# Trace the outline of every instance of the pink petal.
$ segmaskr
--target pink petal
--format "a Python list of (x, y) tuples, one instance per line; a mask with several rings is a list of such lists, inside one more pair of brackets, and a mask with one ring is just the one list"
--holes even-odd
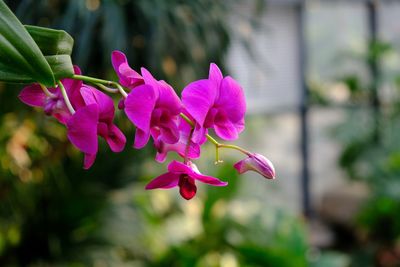
[(210, 110), (214, 103), (215, 98), (217, 94), (217, 88), (208, 80), (198, 80), (187, 85), (184, 89), (182, 93), (182, 102), (187, 111), (194, 119), (198, 123), (203, 126), (206, 117), (209, 110)]
[(133, 147), (137, 149), (141, 149), (142, 148), (146, 145), (149, 140), (150, 136), (150, 132), (146, 132), (141, 130), (142, 129), (137, 128), (136, 131), (135, 136), (134, 143)]
[(219, 96), (215, 103), (216, 106), (218, 106), (218, 109), (223, 109), (226, 113), (229, 119), (232, 123), (243, 122), (246, 110), (246, 106), (245, 97), (242, 89), (238, 83), (235, 80), (228, 76), (223, 79), (221, 83)]
[(180, 100), (173, 88), (168, 84), (164, 81), (159, 81), (159, 87), (158, 85), (159, 93), (159, 97), (157, 102), (157, 106), (165, 108), (167, 108), (172, 115), (178, 115), (181, 111), (181, 107), (182, 105)]
[(126, 142), (126, 138), (120, 129), (114, 124), (110, 124), (108, 128), (108, 133), (105, 137), (105, 139), (108, 144), (113, 152), (120, 152), (124, 149)]
[(227, 117), (226, 113), (222, 110), (217, 113), (217, 114), (214, 119), (214, 128), (217, 135), (221, 138), (225, 140), (236, 140), (239, 136), (238, 130), (233, 123), (229, 120), (228, 119), (228, 115)]
[(115, 108), (114, 107), (114, 103), (111, 97), (107, 95), (93, 87), (85, 85), (80, 89), (80, 91), (82, 96), (87, 106), (88, 105), (93, 104), (97, 104), (99, 109), (99, 120), (102, 121), (108, 122), (112, 122), (112, 121), (114, 117)]
[(210, 176), (203, 175), (195, 172), (189, 175), (195, 179), (204, 183), (209, 184), (215, 186), (225, 186), (229, 183), (220, 180), (217, 178)]
[(125, 54), (119, 51), (113, 51), (112, 54), (111, 59), (113, 67), (117, 74), (119, 78), (120, 82), (123, 86), (131, 88), (131, 89), (143, 83), (143, 80), (141, 76), (129, 66)]
[(209, 79), (216, 83), (218, 86), (219, 84), (223, 78), (223, 77), (222, 73), (218, 67), (215, 63), (211, 63), (210, 65), (209, 72)]
[(97, 129), (98, 117), (98, 110), (97, 105), (93, 104), (82, 108), (77, 110), (74, 115), (73, 114), (67, 123), (67, 134), (70, 141), (80, 150), (85, 153), (92, 154), (92, 155), (97, 153), (98, 145)]
[(179, 179), (179, 175), (172, 173), (168, 172), (168, 173), (163, 174), (154, 179), (149, 183), (146, 185), (145, 189), (148, 190), (160, 188), (163, 189), (167, 189), (172, 188), (178, 185)]
[(148, 85), (152, 86), (154, 88), (156, 95), (156, 99), (158, 99), (159, 95), (158, 97), (159, 88), (158, 90), (159, 84), (159, 83), (152, 75), (148, 70), (143, 67), (141, 69), (141, 73), (143, 77), (144, 81), (145, 84)]
[(168, 121), (163, 123), (162, 123), (159, 125), (161, 134), (160, 133), (160, 138), (165, 142), (169, 144), (173, 144), (178, 142), (180, 137), (179, 132), (178, 126), (177, 126), (175, 121), (171, 120)]
[(183, 163), (179, 162), (175, 160), (173, 160), (168, 166), (168, 171), (171, 172), (185, 174), (192, 173), (193, 171), (190, 167)]
[(146, 85), (140, 85), (130, 92), (127, 97), (125, 101), (125, 112), (127, 116), (137, 128), (145, 132), (150, 132), (150, 124), (153, 110), (155, 106), (156, 100), (156, 95), (155, 91), (152, 86)]
[(84, 158), (84, 169), (86, 169), (86, 170), (90, 168), (93, 164), (96, 158), (96, 154), (89, 154), (85, 153)]
[(46, 97), (45, 93), (44, 93), (39, 84), (35, 83), (27, 86), (23, 88), (18, 97), (24, 103), (30, 106), (37, 107), (43, 107)]

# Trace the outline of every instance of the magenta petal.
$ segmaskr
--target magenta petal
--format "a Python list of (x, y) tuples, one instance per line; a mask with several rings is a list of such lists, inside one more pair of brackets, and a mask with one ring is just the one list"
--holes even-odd
[(209, 79), (216, 83), (218, 86), (223, 77), (222, 73), (218, 67), (215, 63), (211, 63), (210, 65), (209, 72)]
[(150, 136), (150, 132), (146, 132), (141, 130), (142, 129), (137, 128), (136, 131), (135, 136), (134, 143), (133, 147), (137, 149), (141, 149), (142, 148), (146, 145), (149, 140)]
[(179, 181), (179, 191), (181, 195), (184, 199), (189, 200), (193, 198), (196, 194), (197, 190), (194, 179), (190, 178), (191, 177), (187, 177), (185, 178), (181, 178)]
[(203, 126), (206, 117), (208, 112), (213, 105), (215, 98), (217, 94), (217, 88), (208, 80), (198, 80), (187, 85), (184, 89), (182, 93), (182, 102), (187, 111), (194, 119), (198, 123)]
[(229, 119), (233, 123), (240, 122), (244, 120), (246, 110), (246, 106), (245, 97), (242, 89), (238, 83), (235, 80), (228, 76), (223, 79), (221, 83), (220, 91), (219, 96), (215, 103), (215, 104), (219, 109), (223, 109), (226, 113)]
[(203, 175), (195, 172), (189, 175), (195, 179), (204, 183), (209, 184), (215, 186), (225, 186), (229, 183), (220, 180), (217, 178), (210, 176)]
[(24, 103), (30, 106), (37, 107), (43, 107), (45, 100), (46, 96), (42, 89), (41, 89), (40, 85), (35, 83), (27, 86), (21, 91), (18, 97)]
[(158, 90), (159, 83), (146, 68), (142, 67), (141, 69), (141, 73), (143, 77), (144, 81), (145, 84), (148, 85), (152, 86), (156, 92), (157, 93), (156, 98), (158, 98), (158, 94), (159, 88)]
[(173, 88), (168, 84), (164, 81), (160, 81), (158, 82), (159, 86), (158, 85), (159, 93), (159, 97), (157, 102), (157, 106), (167, 108), (172, 115), (178, 115), (181, 111), (181, 107), (182, 105), (180, 100)]
[(159, 124), (161, 135), (161, 140), (169, 144), (174, 144), (178, 142), (180, 136), (179, 135), (179, 131), (178, 127), (175, 122), (176, 121), (171, 120), (164, 123)]
[(86, 105), (95, 104), (97, 104), (99, 109), (99, 119), (100, 121), (111, 122), (113, 119), (115, 110), (114, 105), (114, 103), (111, 97), (101, 92), (95, 88), (90, 86), (84, 85), (80, 90), (82, 96), (84, 100)]
[(179, 162), (175, 160), (173, 160), (168, 166), (168, 170), (169, 172), (180, 173), (186, 173), (184, 174), (192, 173), (193, 171), (190, 167), (183, 163)]
[(77, 110), (74, 115), (73, 114), (67, 123), (67, 134), (70, 141), (79, 149), (84, 153), (93, 154), (97, 154), (98, 144), (97, 130), (98, 116), (98, 110), (97, 105), (93, 104), (82, 108)]
[(108, 144), (113, 152), (120, 152), (124, 149), (126, 142), (126, 138), (122, 132), (115, 124), (111, 124), (108, 128), (108, 133), (105, 137), (105, 139)]
[(154, 179), (149, 183), (146, 185), (145, 189), (148, 190), (160, 188), (163, 189), (167, 189), (172, 188), (178, 185), (179, 179), (179, 175), (177, 174), (172, 173), (168, 172), (168, 173), (163, 174)]
[(84, 169), (86, 169), (86, 170), (90, 168), (93, 164), (96, 158), (96, 154), (87, 154), (87, 152), (84, 156)]
[(238, 130), (232, 122), (228, 120), (228, 118), (224, 111), (219, 111), (215, 117), (214, 122), (215, 123), (214, 128), (217, 135), (221, 138), (225, 140), (234, 140), (238, 138), (239, 136)]
[(153, 110), (155, 106), (156, 100), (156, 95), (155, 91), (152, 86), (146, 85), (140, 85), (130, 92), (127, 97), (125, 101), (125, 112), (127, 116), (132, 122), (135, 126), (143, 131), (148, 132), (150, 131), (150, 124)]

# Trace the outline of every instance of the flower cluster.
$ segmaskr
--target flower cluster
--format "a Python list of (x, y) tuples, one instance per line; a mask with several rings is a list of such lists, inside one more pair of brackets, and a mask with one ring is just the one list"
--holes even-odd
[(27, 105), (43, 108), (45, 114), (54, 117), (67, 128), (67, 135), (72, 144), (84, 153), (84, 169), (90, 168), (95, 160), (98, 148), (98, 135), (105, 140), (113, 152), (120, 152), (125, 148), (126, 138), (119, 128), (113, 123), (115, 110), (113, 99), (90, 84), (111, 93), (119, 92), (122, 96), (118, 106), (136, 127), (133, 147), (141, 150), (151, 139), (157, 152), (154, 160), (164, 162), (169, 152), (173, 151), (182, 158), (182, 162), (172, 161), (168, 166), (168, 172), (155, 178), (147, 185), (145, 189), (166, 189), (178, 187), (182, 197), (188, 200), (194, 197), (197, 191), (196, 181), (215, 186), (226, 186), (228, 183), (217, 178), (201, 174), (193, 161), (200, 157), (202, 145), (208, 140), (215, 145), (218, 163), (218, 150), (222, 148), (236, 149), (248, 156), (234, 165), (240, 174), (250, 170), (255, 171), (269, 179), (275, 178), (275, 171), (271, 162), (262, 155), (249, 152), (238, 146), (220, 143), (208, 134), (212, 131), (223, 140), (236, 140), (245, 127), (245, 119), (246, 105), (243, 90), (237, 82), (229, 76), (224, 77), (217, 65), (211, 63), (208, 78), (195, 81), (189, 84), (183, 89), (181, 98), (179, 98), (173, 88), (165, 81), (156, 79), (147, 69), (141, 67), (140, 74), (129, 66), (126, 56), (121, 51), (113, 51), (112, 56), (112, 64), (119, 79), (119, 83), (81, 75), (79, 68), (75, 66), (75, 75), (59, 81), (57, 88), (47, 88), (40, 84), (32, 84), (23, 89), (18, 98)]

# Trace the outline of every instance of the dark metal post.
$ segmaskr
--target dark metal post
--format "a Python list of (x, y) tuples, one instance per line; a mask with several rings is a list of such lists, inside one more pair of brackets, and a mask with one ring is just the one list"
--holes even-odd
[(301, 176), (302, 207), (304, 216), (308, 217), (312, 216), (310, 188), (309, 154), (309, 148), (308, 117), (308, 97), (309, 93), (306, 81), (307, 57), (305, 19), (305, 0), (300, 0), (297, 6), (298, 41), (299, 57), (299, 72), (301, 87), (301, 95), (299, 111), (300, 121), (300, 146), (302, 163)]
[(368, 62), (369, 70), (371, 77), (371, 97), (370, 102), (372, 106), (373, 110), (374, 122), (374, 141), (379, 142), (380, 112), (380, 104), (378, 92), (379, 82), (380, 77), (379, 62), (380, 55), (379, 51), (376, 55), (376, 51), (371, 51), (371, 49), (375, 50), (378, 43), (378, 29), (377, 6), (377, 1), (373, 0), (368, 0), (366, 3), (367, 12), (368, 20), (369, 42), (369, 51)]

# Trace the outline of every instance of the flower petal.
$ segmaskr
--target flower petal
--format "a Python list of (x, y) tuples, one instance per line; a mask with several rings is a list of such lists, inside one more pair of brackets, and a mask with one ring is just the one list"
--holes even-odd
[(156, 100), (156, 95), (155, 91), (153, 87), (148, 85), (140, 85), (130, 92), (127, 97), (125, 101), (125, 112), (127, 116), (136, 127), (141, 130), (145, 132), (150, 132), (150, 124), (153, 110), (155, 106)]
[(128, 64), (127, 58), (126, 58), (125, 54), (117, 50), (112, 52), (112, 53), (111, 59), (113, 67), (117, 74), (119, 78), (120, 84), (131, 89), (141, 84), (143, 84), (143, 80), (142, 76), (131, 68)]
[(159, 86), (158, 85), (159, 93), (159, 97), (157, 102), (157, 106), (160, 107), (167, 108), (172, 115), (178, 115), (181, 111), (181, 107), (182, 105), (180, 100), (173, 88), (168, 84), (164, 81), (160, 81), (158, 82)]
[(99, 120), (102, 121), (111, 123), (114, 117), (115, 108), (114, 107), (114, 103), (111, 97), (101, 92), (95, 88), (90, 86), (84, 85), (80, 90), (82, 96), (84, 100), (86, 105), (95, 104), (97, 104), (99, 109)]
[(179, 132), (178, 126), (177, 126), (175, 121), (171, 120), (169, 120), (169, 121), (161, 123), (159, 126), (161, 134), (160, 133), (160, 138), (165, 142), (169, 144), (174, 144), (178, 142), (180, 137)]
[(80, 150), (85, 153), (92, 154), (92, 155), (97, 153), (98, 145), (97, 129), (98, 117), (98, 110), (97, 105), (93, 104), (82, 108), (77, 110), (74, 115), (73, 114), (67, 123), (67, 128), (68, 132), (67, 135), (70, 141)]
[[(238, 83), (232, 78), (228, 76), (223, 79), (221, 83), (219, 96), (215, 103), (215, 104), (219, 109), (223, 109), (226, 113), (230, 121), (235, 124), (238, 123), (244, 125), (244, 118), (246, 110), (246, 106), (245, 97), (242, 89)], [(244, 127), (238, 127), (243, 131)]]
[(183, 163), (179, 162), (175, 160), (173, 160), (168, 166), (168, 170), (169, 172), (180, 173), (188, 174), (193, 172), (193, 171), (190, 167)]
[(194, 119), (198, 123), (202, 126), (209, 110), (213, 106), (215, 98), (217, 94), (217, 88), (208, 80), (203, 79), (191, 83), (185, 87), (182, 93), (182, 102), (187, 111)]
[(216, 115), (214, 119), (214, 128), (217, 135), (221, 138), (225, 140), (236, 140), (239, 136), (238, 130), (235, 126), (228, 118), (224, 110), (220, 110)]
[(191, 177), (195, 179), (204, 183), (209, 184), (215, 186), (225, 186), (229, 183), (227, 182), (222, 181), (217, 178), (211, 176), (203, 175), (199, 173), (193, 172), (195, 173), (190, 174)]
[(126, 142), (126, 138), (120, 129), (114, 124), (110, 124), (108, 128), (108, 133), (105, 137), (105, 139), (108, 144), (113, 152), (120, 152), (124, 149)]
[(27, 105), (35, 107), (43, 107), (45, 102), (46, 96), (39, 84), (35, 83), (27, 86), (23, 88), (23, 89), (18, 96), (21, 101)]
[(141, 130), (142, 129), (137, 128), (136, 130), (134, 142), (133, 147), (137, 149), (141, 149), (142, 148), (146, 145), (149, 140), (150, 136), (150, 132), (146, 132)]
[(210, 65), (209, 72), (209, 79), (216, 83), (218, 86), (219, 84), (223, 78), (222, 72), (221, 71), (218, 66), (215, 63), (211, 63)]
[(85, 153), (84, 158), (84, 166), (83, 168), (87, 170), (88, 169), (92, 166), (96, 158), (96, 154), (89, 154)]
[(184, 199), (189, 200), (193, 198), (196, 195), (197, 189), (195, 182), (192, 178), (188, 177), (189, 178), (180, 178), (179, 181), (179, 185), (180, 191), (179, 191), (181, 195)]
[(172, 188), (178, 185), (179, 179), (179, 175), (177, 174), (172, 173), (168, 172), (157, 177), (147, 184), (145, 188), (146, 190), (157, 189), (157, 188), (166, 189)]

